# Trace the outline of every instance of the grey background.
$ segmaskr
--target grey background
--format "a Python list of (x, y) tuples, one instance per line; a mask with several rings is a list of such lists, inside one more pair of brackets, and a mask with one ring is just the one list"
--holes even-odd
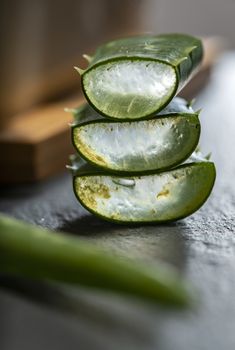
[(142, 3), (143, 10), (142, 21), (143, 30), (147, 30), (155, 32), (182, 32), (205, 36), (222, 36), (228, 43), (231, 47), (235, 48), (235, 33), (234, 28), (235, 6), (235, 1), (233, 0), (182, 0), (148, 0)]

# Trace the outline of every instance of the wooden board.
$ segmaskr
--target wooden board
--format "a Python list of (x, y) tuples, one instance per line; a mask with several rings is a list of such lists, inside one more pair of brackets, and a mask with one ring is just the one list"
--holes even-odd
[[(64, 107), (68, 106), (70, 107), (77, 106), (82, 103), (82, 99), (76, 98), (76, 99), (61, 101), (57, 103), (41, 106), (11, 118), (9, 122), (0, 132), (0, 183), (26, 182), (39, 180), (58, 173), (65, 170), (65, 166), (68, 162), (68, 155), (74, 152), (71, 143), (70, 128), (68, 124), (71, 122), (72, 118), (70, 114), (64, 112)], [(200, 71), (182, 91), (180, 95), (189, 99), (193, 97), (205, 84), (208, 78), (210, 68), (221, 49), (221, 41), (215, 38), (204, 39), (205, 53), (204, 61)]]
[[(0, 176), (0, 183), (6, 183), (32, 181), (39, 180), (65, 170), (65, 166), (68, 162), (68, 155), (72, 153), (73, 149), (71, 144), (70, 129), (69, 123), (72, 121), (72, 116), (68, 113), (63, 112), (67, 102), (64, 102), (35, 109), (11, 119), (8, 125), (0, 133), (0, 165), (1, 169)], [(69, 105), (75, 105), (75, 103), (70, 102)]]

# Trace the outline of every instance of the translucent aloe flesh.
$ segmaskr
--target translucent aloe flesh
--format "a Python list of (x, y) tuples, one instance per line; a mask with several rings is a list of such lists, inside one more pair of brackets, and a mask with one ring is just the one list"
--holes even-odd
[(128, 122), (110, 121), (100, 117), (96, 112), (87, 105), (76, 112), (76, 123), (72, 131), (72, 139), (75, 147), (82, 157), (96, 165), (114, 171), (144, 173), (157, 170), (161, 170), (175, 166), (185, 160), (194, 150), (197, 145), (200, 134), (200, 124), (197, 113), (194, 113), (191, 107), (188, 107), (186, 101), (176, 97), (170, 104), (155, 117), (147, 120), (136, 121)]
[(174, 270), (163, 266), (154, 266), (139, 263), (125, 259), (121, 259), (94, 245), (69, 235), (50, 231), (1, 215), (0, 216), (0, 272), (27, 277), (33, 279), (59, 281), (65, 283), (83, 285), (104, 290), (117, 292), (126, 295), (134, 296), (165, 305), (180, 306), (184, 306), (189, 305), (192, 300), (190, 290), (187, 285)]
[(118, 222), (134, 223), (137, 222), (163, 222), (180, 219), (189, 215), (196, 211), (205, 201), (208, 197), (212, 189), (215, 179), (215, 168), (213, 162), (199, 162), (186, 164), (165, 172), (149, 175), (123, 177), (125, 176), (113, 176), (108, 173), (98, 170), (81, 169), (74, 178), (74, 191), (79, 201), (90, 211), (106, 219)]
[(87, 69), (82, 74), (82, 84), (83, 90), (90, 104), (102, 114), (111, 118), (126, 119), (140, 119), (158, 112), (166, 106), (177, 92), (185, 85), (197, 68), (202, 59), (203, 51), (201, 41), (194, 37), (181, 34), (167, 34), (156, 36), (141, 36), (128, 38), (110, 42), (98, 48)]

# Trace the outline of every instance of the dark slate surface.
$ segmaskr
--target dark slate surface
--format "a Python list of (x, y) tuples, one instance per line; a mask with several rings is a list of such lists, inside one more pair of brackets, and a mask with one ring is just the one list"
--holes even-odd
[(70, 175), (65, 174), (36, 185), (27, 185), (1, 189), (0, 210), (23, 220), (53, 229), (63, 230), (106, 247), (114, 253), (157, 263), (162, 260), (174, 265), (194, 284), (200, 294), (200, 302), (195, 309), (184, 311), (164, 310), (141, 302), (79, 288), (74, 290), (64, 287), (31, 282), (1, 275), (0, 282), (0, 350), (29, 349), (68, 349), (105, 350), (115, 349), (206, 350), (235, 350), (235, 344), (235, 184), (235, 140), (235, 112), (233, 108), (235, 96), (235, 54), (228, 54), (219, 64), (208, 87), (198, 98), (197, 106), (204, 108), (201, 115), (202, 129), (201, 145), (204, 152), (212, 151), (217, 168), (217, 179), (213, 194), (201, 210), (185, 220), (167, 225), (134, 227), (119, 226), (104, 222), (90, 215), (77, 203), (72, 192)]

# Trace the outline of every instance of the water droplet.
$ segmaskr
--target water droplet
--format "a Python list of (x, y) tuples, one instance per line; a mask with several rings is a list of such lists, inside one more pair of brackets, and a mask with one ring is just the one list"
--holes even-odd
[(114, 178), (112, 179), (113, 183), (126, 187), (134, 187), (135, 185), (135, 181), (134, 179), (118, 178)]

